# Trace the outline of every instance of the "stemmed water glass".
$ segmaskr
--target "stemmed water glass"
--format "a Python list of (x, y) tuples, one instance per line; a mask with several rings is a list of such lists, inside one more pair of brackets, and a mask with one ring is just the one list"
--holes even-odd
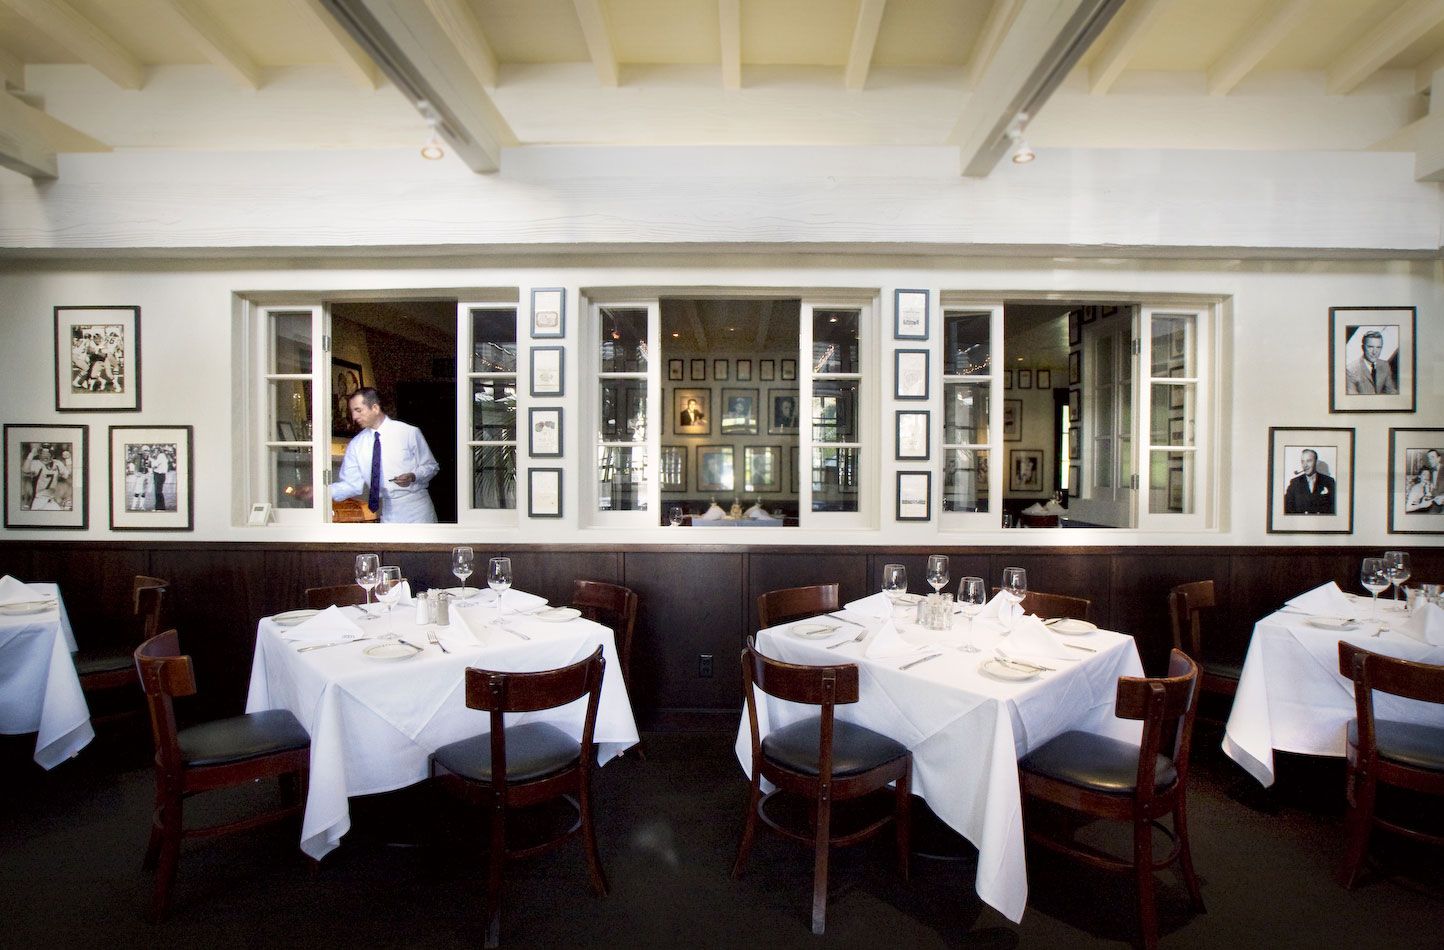
[(987, 591), (984, 579), (980, 577), (970, 576), (960, 579), (957, 597), (963, 613), (968, 619), (968, 641), (959, 647), (964, 652), (979, 652), (979, 648), (972, 644), (975, 617), (982, 611), (987, 600)]
[(1385, 559), (1380, 557), (1369, 557), (1362, 560), (1360, 580), (1363, 587), (1370, 592), (1372, 600), (1372, 620), (1378, 621), (1377, 597), (1380, 592), (1388, 589), (1392, 582), (1388, 572)]
[(466, 592), (465, 586), (466, 580), (474, 571), (474, 554), (472, 548), (468, 546), (456, 546), (451, 553), (451, 570), (461, 583), (462, 589), (458, 592), (458, 596), (464, 596)]
[(1028, 588), (1027, 575), (1025, 568), (1009, 567), (1004, 569), (1002, 587), (1020, 601), (1026, 596)]
[(949, 582), (949, 558), (944, 555), (932, 555), (928, 557), (926, 578), (928, 583), (936, 592), (940, 592)]
[(376, 586), (376, 592), (378, 600), (386, 605), (387, 629), (386, 637), (393, 639), (396, 635), (391, 625), (390, 617), (392, 610), (403, 594), (403, 582), (401, 568), (397, 566), (382, 566), (379, 573), (379, 582)]
[(500, 623), (502, 615), (502, 595), (512, 586), (513, 574), (511, 562), (509, 557), (492, 557), (489, 562), (487, 578), (488, 586), (496, 594), (497, 604), (497, 622)]
[(374, 618), (369, 609), (371, 601), (371, 591), (377, 587), (381, 580), (379, 557), (374, 554), (365, 554), (356, 556), (355, 567), (355, 575), (356, 583), (366, 591), (366, 603), (364, 609), (366, 615), (363, 619), (369, 620)]
[[(1384, 553), (1385, 569), (1395, 588), (1395, 594), (1394, 598), (1397, 606), (1399, 602), (1402, 588), (1411, 575), (1410, 558), (1408, 552), (1398, 551), (1388, 551)], [(1407, 609), (1407, 601), (1404, 608)]]
[(891, 604), (895, 607), (899, 597), (907, 591), (907, 577), (905, 565), (900, 564), (886, 564), (883, 569), (882, 580), (882, 591)]

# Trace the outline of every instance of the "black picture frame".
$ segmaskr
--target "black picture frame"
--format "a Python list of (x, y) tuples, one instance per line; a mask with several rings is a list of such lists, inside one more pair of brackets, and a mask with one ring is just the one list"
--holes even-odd
[(683, 359), (677, 358), (673, 358), (668, 360), (668, 381), (684, 381), (685, 364)]
[(361, 364), (333, 356), (331, 360), (331, 433), (333, 437), (348, 438), (355, 434), (350, 418), (349, 401), (351, 393), (365, 386), (364, 370)]
[[(4, 524), (7, 529), (83, 530), (89, 527), (89, 426), (81, 425), (16, 424), (4, 424)], [(42, 458), (42, 451), (51, 457), (47, 460)]]
[(776, 367), (774, 359), (759, 359), (759, 381), (774, 381), (776, 378)]
[(706, 381), (706, 358), (692, 358), (689, 364), (689, 381)]
[(1075, 310), (1068, 313), (1068, 342), (1070, 346), (1077, 346), (1081, 344), (1081, 323), (1079, 311)]
[[(686, 492), (688, 482), (688, 453), (686, 445), (661, 445), (659, 476), (659, 487), (660, 491)], [(669, 477), (675, 474), (679, 477)]]
[(927, 290), (905, 289), (896, 289), (894, 295), (894, 340), (927, 340), (930, 332), (929, 295)]
[(1017, 371), (1017, 388), (1021, 390), (1033, 389), (1033, 370), (1026, 368), (1019, 368)]
[(712, 359), (712, 378), (716, 381), (727, 381), (730, 377), (730, 361), (724, 358)]
[(723, 435), (756, 435), (759, 430), (758, 410), (759, 388), (748, 388), (728, 387), (721, 390), (722, 405), (721, 426), (719, 431)]
[(931, 471), (897, 471), (896, 476), (896, 500), (895, 520), (899, 522), (925, 522), (931, 520), (931, 495), (932, 475)]
[[(1373, 412), (1415, 412), (1417, 405), (1417, 308), (1412, 306), (1330, 307), (1329, 352), (1329, 396), (1331, 413)], [(1365, 349), (1371, 338), (1378, 338), (1379, 356), (1372, 369), (1364, 359)]]
[(54, 370), (55, 412), (138, 412), (141, 408), (141, 308), (136, 306), (97, 305), (93, 306), (54, 306)]
[(1003, 369), (1003, 388), (1006, 390), (1010, 390), (1014, 389), (1014, 370), (1010, 369)]
[(565, 395), (565, 348), (560, 346), (546, 346), (544, 347), (532, 347), (530, 351), (530, 396), (535, 397), (561, 397)]
[(533, 288), (530, 295), (531, 305), (531, 315), (530, 336), (534, 339), (560, 339), (565, 337), (566, 313), (566, 292), (564, 288)]
[(1022, 421), (1022, 411), (1023, 401), (1019, 399), (1003, 399), (1004, 417), (1003, 424), (1004, 442), (1010, 442), (1021, 441)]
[(1081, 480), (1082, 482), (1082, 474), (1081, 465), (1076, 463), (1069, 464), (1069, 498), (1077, 498), (1081, 497), (1082, 491)]
[(539, 519), (559, 519), (563, 517), (564, 506), (563, 495), (563, 468), (534, 467), (528, 469), (528, 517)]
[[(1389, 429), (1388, 503), (1387, 528), (1389, 534), (1444, 534), (1444, 428), (1418, 428), (1400, 427)], [(1421, 485), (1420, 476), (1427, 472), (1422, 497), (1418, 490)]]
[(563, 456), (563, 409), (559, 407), (531, 407), (528, 416), (528, 455), (534, 458), (559, 458)]
[(1081, 389), (1074, 388), (1069, 390), (1069, 401), (1070, 419), (1076, 425), (1081, 425)]
[(894, 399), (902, 401), (924, 401), (929, 398), (930, 386), (930, 351), (923, 349), (899, 349), (895, 351), (894, 380)]
[(782, 358), (780, 361), (780, 379), (783, 381), (792, 381), (797, 379), (797, 362), (796, 358)]
[(789, 492), (794, 495), (800, 494), (800, 449), (797, 445), (792, 445), (790, 455)]
[[(768, 418), (767, 435), (797, 435), (800, 429), (801, 408), (799, 401), (799, 390), (794, 388), (772, 388), (767, 391), (768, 409)], [(789, 407), (789, 399), (791, 412), (787, 411)]]
[(1074, 351), (1069, 353), (1068, 360), (1068, 384), (1071, 386), (1077, 386), (1081, 385), (1081, 360), (1082, 356), (1081, 351)]
[[(1351, 534), (1353, 530), (1355, 456), (1355, 429), (1340, 427), (1270, 427), (1268, 435), (1267, 532), (1273, 534)], [(1310, 488), (1306, 482), (1300, 483), (1303, 452), (1314, 452), (1316, 472), (1325, 478)]]
[(1036, 371), (1035, 378), (1036, 388), (1040, 390), (1049, 390), (1052, 388), (1051, 379), (1051, 371), (1047, 369), (1040, 369)]
[[(781, 491), (782, 479), (782, 460), (781, 445), (748, 445), (743, 447), (743, 490), (747, 493), (776, 493)], [(762, 482), (757, 476), (756, 468), (764, 467), (756, 465), (755, 460), (760, 457), (770, 460), (766, 466), (772, 478)]]
[(697, 491), (702, 492), (730, 492), (735, 490), (735, 447), (731, 445), (699, 445), (696, 449), (697, 479)]
[[(194, 527), (194, 427), (190, 425), (156, 426), (125, 425), (109, 427), (110, 530), (115, 531), (191, 531)], [(155, 458), (157, 447), (169, 446), (172, 452), (164, 453), (166, 469), (163, 473), (144, 469), (151, 463), (139, 464), (143, 457)], [(155, 480), (156, 475), (164, 476), (158, 484)], [(158, 503), (155, 487), (160, 487)], [(145, 508), (147, 497), (151, 507)], [(173, 502), (175, 508), (165, 507)]]
[[(712, 431), (712, 415), (710, 403), (711, 390), (707, 388), (686, 388), (678, 387), (673, 390), (672, 422), (674, 435), (694, 435), (709, 436)], [(696, 402), (696, 407), (690, 407), (689, 402)], [(688, 422), (689, 417), (696, 421)]]
[(896, 410), (895, 415), (895, 461), (927, 460), (930, 456), (930, 410)]
[(1043, 451), (1034, 449), (1010, 449), (1009, 454), (1009, 491), (1041, 493), (1044, 487), (1043, 468)]
[(736, 381), (743, 382), (751, 381), (752, 377), (752, 360), (739, 358), (736, 362), (736, 368), (735, 377)]

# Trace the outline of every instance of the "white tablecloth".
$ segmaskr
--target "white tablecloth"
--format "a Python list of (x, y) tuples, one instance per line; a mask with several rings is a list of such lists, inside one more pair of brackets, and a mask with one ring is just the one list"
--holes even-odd
[(94, 738), (87, 705), (71, 655), (77, 646), (59, 589), (53, 584), (36, 583), (29, 586), (56, 593), (57, 608), (37, 614), (0, 614), (0, 733), (15, 734), (38, 732), (34, 760), (48, 771), (75, 754)]
[[(1345, 756), (1345, 727), (1356, 711), (1351, 682), (1338, 672), (1338, 643), (1342, 639), (1378, 653), (1434, 664), (1444, 663), (1444, 648), (1432, 647), (1391, 629), (1375, 638), (1368, 598), (1355, 598), (1355, 616), (1362, 620), (1359, 630), (1341, 633), (1311, 626), (1306, 615), (1282, 610), (1256, 622), (1223, 741), (1224, 751), (1266, 787), (1275, 781), (1273, 750), (1324, 756)], [(1422, 722), (1444, 726), (1444, 707), (1375, 693), (1376, 715), (1382, 719)], [(1401, 615), (1381, 599), (1380, 616), (1393, 627), (1402, 623)]]
[[(907, 745), (914, 757), (913, 789), (943, 821), (979, 848), (976, 890), (980, 897), (1015, 922), (1021, 919), (1028, 898), (1020, 792), (1016, 767), (1018, 758), (1064, 731), (1076, 729), (1138, 741), (1140, 726), (1113, 716), (1117, 679), (1124, 675), (1142, 675), (1141, 661), (1131, 637), (1102, 631), (1084, 636), (1054, 637), (1058, 643), (1071, 642), (1098, 651), (1092, 654), (1076, 650), (1079, 660), (1039, 661), (1057, 670), (1026, 682), (1001, 682), (977, 669), (1001, 641), (1001, 624), (979, 619), (972, 639), (983, 652), (963, 653), (954, 648), (966, 638), (967, 622), (958, 617), (951, 631), (935, 632), (911, 625), (897, 625), (904, 640), (941, 644), (944, 655), (905, 671), (897, 669), (902, 660), (872, 661), (861, 656), (862, 643), (828, 650), (824, 641), (804, 640), (788, 633), (786, 625), (758, 632), (757, 645), (765, 655), (789, 662), (813, 665), (856, 661), (860, 668), (860, 702), (837, 708), (837, 717), (864, 725)], [(816, 708), (783, 703), (759, 694), (759, 724), (763, 734), (814, 713)], [(745, 771), (751, 772), (750, 734), (745, 710), (735, 748)], [(879, 621), (843, 614), (873, 627)]]
[[(410, 608), (398, 608), (390, 618), (360, 624), (368, 635), (383, 633), (389, 623), (406, 640), (426, 649), (417, 657), (401, 660), (370, 659), (362, 651), (378, 642), (370, 640), (302, 653), (281, 637), (287, 630), (267, 618), (260, 621), (246, 710), (289, 709), (309, 732), (312, 740), (309, 786), (301, 840), (302, 851), (318, 859), (334, 849), (350, 827), (348, 797), (394, 790), (426, 779), (428, 755), (442, 745), (488, 731), (488, 714), (465, 706), (464, 669), (469, 666), (508, 671), (548, 670), (577, 662), (602, 645), (606, 665), (595, 730), (599, 761), (603, 763), (637, 742), (638, 735), (610, 629), (582, 618), (557, 624), (508, 615), (506, 625), (530, 636), (530, 641), (485, 624), (496, 617), (495, 607), (467, 607), (459, 609), (482, 642), (467, 646), (466, 628), (454, 624), (446, 639), (451, 655), (429, 645)], [(585, 714), (585, 699), (565, 707), (511, 718), (507, 721), (549, 721), (579, 738)]]

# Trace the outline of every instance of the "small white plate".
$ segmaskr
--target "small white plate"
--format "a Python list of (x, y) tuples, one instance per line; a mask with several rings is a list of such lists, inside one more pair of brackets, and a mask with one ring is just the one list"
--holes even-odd
[(566, 622), (581, 617), (581, 612), (575, 608), (564, 606), (557, 606), (544, 608), (530, 615), (534, 619), (550, 622)]
[(314, 609), (298, 609), (277, 614), (271, 618), (273, 622), (283, 627), (294, 627), (307, 620), (318, 615), (321, 611)]
[(1062, 618), (1050, 623), (1045, 623), (1048, 629), (1058, 634), (1072, 636), (1085, 635), (1097, 631), (1099, 627), (1087, 621), (1070, 618)]
[(1005, 665), (995, 659), (990, 658), (982, 662), (979, 667), (980, 672), (997, 679), (1009, 681), (1024, 681), (1032, 679), (1038, 675), (1037, 671), (1022, 670)]
[(418, 648), (409, 644), (400, 642), (382, 642), (363, 649), (363, 654), (374, 659), (389, 660), (399, 660), (408, 659), (419, 655), (422, 651)]
[(903, 593), (898, 595), (895, 601), (896, 605), (907, 605), (914, 606), (924, 601), (925, 597), (921, 594)]
[(48, 612), (57, 608), (57, 601), (31, 601), (4, 605), (0, 605), (0, 614), (9, 615), (30, 615)]
[(444, 590), (454, 599), (465, 600), (477, 597), (483, 592), (480, 589), (467, 587), (452, 587)]
[(823, 638), (831, 635), (839, 629), (835, 626), (819, 623), (807, 622), (793, 624), (789, 629), (791, 633), (801, 638), (810, 639)]
[(1309, 617), (1304, 621), (1309, 625), (1317, 628), (1335, 631), (1351, 631), (1356, 629), (1360, 626), (1356, 621), (1337, 617)]

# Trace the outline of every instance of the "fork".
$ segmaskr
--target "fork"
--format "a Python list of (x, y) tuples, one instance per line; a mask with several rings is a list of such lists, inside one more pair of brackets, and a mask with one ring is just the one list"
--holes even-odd
[(1003, 653), (999, 650), (995, 650), (995, 658), (1006, 666), (1011, 666), (1017, 669), (1036, 672), (1055, 671), (1054, 668), (1041, 665), (1025, 661), (1016, 660)]
[(441, 652), (449, 654), (451, 652), (439, 639), (437, 632), (433, 629), (429, 629), (427, 632), (429, 642), (434, 645), (440, 648)]
[(855, 638), (839, 641), (824, 648), (830, 650), (836, 649), (842, 646), (862, 641), (866, 637), (868, 632), (866, 628), (862, 628)]

